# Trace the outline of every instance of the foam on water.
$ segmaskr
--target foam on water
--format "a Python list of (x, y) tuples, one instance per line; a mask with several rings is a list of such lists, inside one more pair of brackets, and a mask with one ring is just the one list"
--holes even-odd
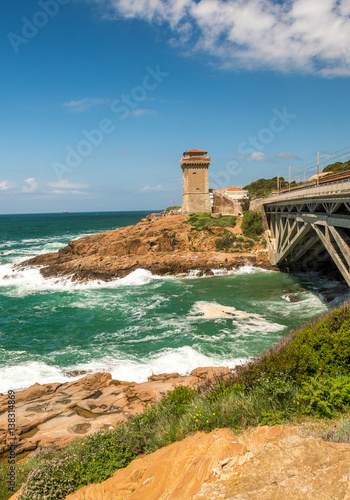
[(83, 376), (69, 377), (66, 372), (76, 370), (83, 370), (89, 373), (102, 372), (110, 372), (113, 378), (121, 381), (143, 383), (152, 375), (176, 372), (182, 375), (187, 375), (194, 369), (198, 367), (217, 366), (227, 366), (231, 368), (238, 365), (247, 362), (247, 358), (227, 359), (223, 357), (209, 357), (190, 347), (186, 346), (175, 349), (165, 349), (146, 358), (140, 358), (132, 357), (106, 358), (82, 364), (72, 365), (62, 368), (35, 361), (9, 367), (0, 367), (0, 392), (4, 393), (10, 390), (20, 390), (26, 388), (35, 383), (41, 384), (73, 381)]
[(23, 296), (34, 293), (38, 293), (46, 291), (66, 291), (96, 289), (112, 289), (116, 288), (141, 286), (150, 284), (152, 281), (166, 279), (160, 276), (154, 275), (149, 271), (142, 269), (137, 269), (124, 278), (115, 278), (107, 282), (99, 280), (93, 280), (83, 283), (72, 281), (71, 276), (56, 278), (44, 278), (40, 272), (40, 267), (25, 268), (20, 270), (13, 268), (12, 264), (5, 264), (0, 267), (0, 287), (7, 289), (7, 293), (13, 296)]

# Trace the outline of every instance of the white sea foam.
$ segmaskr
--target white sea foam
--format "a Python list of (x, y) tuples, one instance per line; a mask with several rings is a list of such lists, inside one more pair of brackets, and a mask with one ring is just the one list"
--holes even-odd
[(65, 291), (76, 290), (99, 289), (112, 289), (124, 287), (132, 287), (150, 284), (152, 281), (165, 279), (163, 277), (153, 275), (150, 271), (142, 269), (137, 269), (124, 278), (120, 278), (113, 279), (107, 282), (99, 280), (92, 280), (86, 283), (74, 282), (70, 276), (57, 278), (44, 278), (40, 272), (40, 267), (25, 268), (20, 270), (12, 268), (12, 264), (5, 264), (0, 266), (0, 286), (9, 289), (7, 294), (15, 296), (24, 296), (33, 293), (48, 291)]
[(229, 269), (223, 268), (216, 269), (214, 268), (210, 270), (213, 272), (214, 276), (235, 275), (245, 275), (249, 274), (268, 273), (273, 273), (277, 271), (268, 270), (258, 267), (253, 266), (249, 264), (246, 264), (246, 265), (228, 270)]
[(196, 302), (191, 311), (192, 315), (198, 316), (204, 319), (215, 319), (219, 318), (228, 319), (233, 319), (243, 321), (248, 321), (256, 319), (263, 319), (260, 315), (253, 313), (249, 313), (242, 311), (238, 310), (234, 307), (224, 306), (216, 302), (199, 301)]
[(218, 366), (227, 366), (231, 368), (238, 365), (247, 362), (248, 358), (240, 358), (232, 359), (221, 357), (209, 357), (188, 346), (175, 349), (165, 349), (147, 358), (140, 359), (132, 358), (106, 358), (82, 364), (73, 365), (63, 368), (55, 366), (50, 366), (43, 362), (30, 362), (10, 367), (0, 368), (0, 392), (4, 393), (10, 390), (20, 390), (26, 388), (35, 383), (45, 384), (58, 382), (62, 383), (75, 380), (83, 376), (68, 377), (67, 372), (73, 370), (84, 370), (90, 373), (102, 371), (111, 373), (113, 378), (118, 380), (141, 383), (146, 381), (150, 375), (176, 372), (182, 375), (188, 374), (197, 367)]

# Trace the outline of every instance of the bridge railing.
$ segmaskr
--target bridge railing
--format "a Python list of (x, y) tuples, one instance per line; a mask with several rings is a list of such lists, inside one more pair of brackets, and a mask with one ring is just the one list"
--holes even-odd
[(273, 194), (264, 200), (263, 199), (263, 203), (273, 203), (277, 201), (283, 201), (292, 199), (303, 198), (309, 198), (316, 197), (324, 195), (342, 194), (342, 192), (350, 192), (350, 179), (345, 180), (341, 180), (319, 186), (305, 187), (298, 189), (294, 189), (289, 192), (281, 194)]

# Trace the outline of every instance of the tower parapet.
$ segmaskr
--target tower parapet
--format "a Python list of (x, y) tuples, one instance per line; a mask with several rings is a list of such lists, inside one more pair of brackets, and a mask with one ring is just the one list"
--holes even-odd
[(211, 206), (209, 194), (209, 179), (208, 170), (210, 165), (211, 159), (204, 150), (193, 149), (184, 152), (180, 164), (183, 171), (183, 189), (182, 214), (196, 213), (211, 213)]

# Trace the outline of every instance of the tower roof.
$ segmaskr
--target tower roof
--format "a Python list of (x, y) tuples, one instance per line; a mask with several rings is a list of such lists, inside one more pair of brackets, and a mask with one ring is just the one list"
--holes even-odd
[(189, 153), (202, 153), (207, 154), (207, 151), (198, 149), (190, 149), (192, 150), (188, 150), (184, 152), (184, 154)]

